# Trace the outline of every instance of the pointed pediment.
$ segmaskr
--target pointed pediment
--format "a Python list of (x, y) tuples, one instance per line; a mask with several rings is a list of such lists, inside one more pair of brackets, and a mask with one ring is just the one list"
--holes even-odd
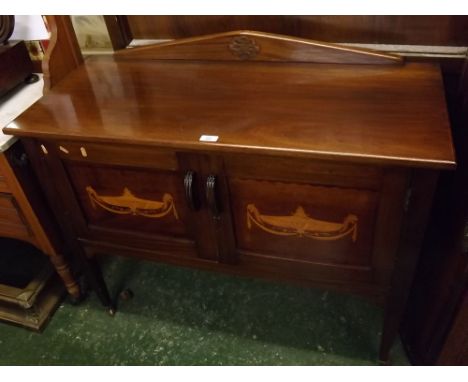
[(203, 60), (226, 61), (260, 61), (283, 62), (329, 63), (342, 64), (399, 64), (404, 61), (400, 56), (388, 54), (370, 50), (354, 48), (288, 36), (252, 31), (236, 31), (175, 40), (167, 42), (128, 49), (116, 52), (115, 56), (122, 59), (163, 60)]

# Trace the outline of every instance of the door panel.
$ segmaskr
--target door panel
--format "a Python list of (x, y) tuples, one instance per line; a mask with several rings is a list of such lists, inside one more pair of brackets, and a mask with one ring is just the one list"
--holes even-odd
[(235, 234), (235, 252), (241, 265), (260, 270), (278, 276), (282, 275), (310, 281), (333, 280), (339, 283), (370, 284), (385, 288), (389, 285), (396, 255), (401, 223), (404, 213), (404, 203), (410, 172), (398, 169), (356, 164), (340, 164), (296, 158), (280, 158), (256, 156), (249, 159), (244, 155), (226, 155), (225, 170), (228, 182), (232, 217)]
[(229, 183), (238, 249), (274, 258), (320, 263), (341, 264), (356, 266), (371, 266), (373, 231), (376, 215), (378, 193), (373, 191), (320, 186), (274, 181), (262, 181), (237, 178), (232, 178)]
[(188, 233), (186, 228), (187, 218), (187, 211), (182, 189), (182, 182), (178, 173), (174, 172), (101, 165), (95, 165), (66, 161), (65, 166), (89, 228), (93, 227), (124, 231), (140, 234), (156, 234), (177, 237), (186, 237)]

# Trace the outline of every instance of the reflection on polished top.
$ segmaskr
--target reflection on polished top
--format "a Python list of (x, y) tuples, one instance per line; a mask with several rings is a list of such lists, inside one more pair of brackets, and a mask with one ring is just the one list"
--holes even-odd
[[(375, 65), (248, 62), (125, 60), (109, 57), (93, 57), (63, 80), (49, 93), (5, 129), (6, 134), (25, 136), (116, 142), (179, 148), (227, 151), (243, 151), (249, 148), (251, 152), (388, 164), (402, 164), (416, 167), (451, 168), (455, 162), (440, 73), (437, 67), (425, 64), (411, 63), (403, 65)], [(201, 135), (219, 135), (218, 142), (198, 142)]]

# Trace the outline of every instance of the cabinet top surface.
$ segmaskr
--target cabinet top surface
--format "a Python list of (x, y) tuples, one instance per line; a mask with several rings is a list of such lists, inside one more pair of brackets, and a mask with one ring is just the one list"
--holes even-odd
[[(312, 64), (306, 63), (192, 61), (122, 60), (112, 57), (92, 57), (67, 77), (21, 116), (5, 128), (6, 133), (21, 136), (150, 145), (193, 150), (249, 152), (420, 167), (453, 168), (455, 161), (441, 78), (438, 67), (426, 64), (412, 63), (401, 65)], [(209, 143), (199, 141), (201, 135), (218, 136), (218, 141)]]

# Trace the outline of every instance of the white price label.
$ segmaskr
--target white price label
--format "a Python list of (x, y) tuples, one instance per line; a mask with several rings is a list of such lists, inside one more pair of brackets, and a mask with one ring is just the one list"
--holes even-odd
[(199, 139), (200, 142), (217, 142), (219, 138), (219, 136), (211, 135), (201, 135)]

